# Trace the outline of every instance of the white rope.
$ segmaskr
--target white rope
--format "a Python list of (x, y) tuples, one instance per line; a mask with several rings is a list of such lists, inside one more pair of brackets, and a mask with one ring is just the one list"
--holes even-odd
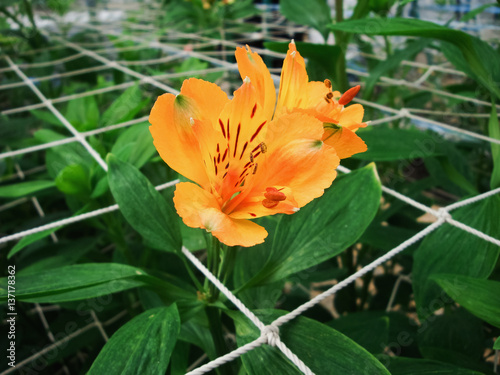
[(22, 80), (23, 80), (45, 105), (65, 126), (79, 141), (87, 150), (91, 155), (104, 170), (107, 171), (107, 165), (100, 155), (94, 150), (86, 140), (53, 105), (28, 78), (12, 61), (7, 55), (5, 58), (7, 62), (13, 69)]
[[(110, 206), (95, 210), (90, 212), (67, 218), (63, 219), (47, 224), (27, 230), (16, 233), (11, 235), (5, 236), (0, 238), (0, 244), (25, 237), (33, 234), (52, 229), (64, 226), (81, 221), (115, 211), (119, 209), (118, 204), (115, 204)], [(174, 185), (178, 183), (180, 180), (176, 180), (157, 186), (155, 189), (159, 191)]]
[(274, 323), (267, 327), (223, 284), (186, 248), (183, 245), (182, 252), (193, 264), (202, 273), (261, 331), (261, 336), (256, 340), (208, 363), (188, 373), (190, 375), (198, 375), (206, 373), (223, 364), (233, 360), (243, 354), (265, 343), (269, 345), (278, 347), (283, 353), (293, 363), (306, 375), (315, 375), (295, 354), (288, 349), (285, 344), (281, 342), (279, 335), (279, 329)]
[(417, 242), (443, 224), (444, 219), (440, 219), (422, 230), (387, 253), (369, 264), (331, 288), (315, 297), (286, 315), (282, 316), (272, 323), (273, 325), (280, 326), (288, 322), (320, 302), (324, 299), (334, 294), (357, 279), (369, 272), (373, 271), (377, 267), (390, 259), (408, 247)]

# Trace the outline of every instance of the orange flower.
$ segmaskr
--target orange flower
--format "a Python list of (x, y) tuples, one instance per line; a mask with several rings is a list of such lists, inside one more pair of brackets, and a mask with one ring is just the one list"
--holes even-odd
[(335, 100), (336, 95), (325, 83), (308, 82), (304, 61), (292, 43), (284, 63), (277, 105), (275, 89), (271, 75), (259, 55), (246, 48), (237, 48), (236, 56), (243, 84), (235, 93), (232, 101), (216, 84), (192, 78), (185, 81), (179, 95), (165, 94), (157, 99), (150, 116), (150, 128), (158, 153), (170, 167), (196, 183), (184, 182), (177, 184), (174, 200), (175, 208), (187, 226), (205, 228), (226, 245), (252, 246), (263, 242), (267, 234), (266, 230), (249, 219), (280, 213), (292, 214), (314, 199), (322, 195), (335, 178), (340, 156), (363, 151), (367, 147), (353, 132), (361, 125), (362, 109), (346, 109)]

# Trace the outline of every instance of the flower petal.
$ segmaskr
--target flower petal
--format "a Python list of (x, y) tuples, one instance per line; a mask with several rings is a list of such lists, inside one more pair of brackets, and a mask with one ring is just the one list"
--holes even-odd
[(275, 118), (289, 110), (298, 107), (303, 107), (303, 101), (305, 100), (304, 91), (308, 82), (308, 77), (305, 66), (305, 61), (296, 49), (295, 43), (290, 43), (286, 58), (285, 58), (281, 74), (280, 87), (278, 97), (278, 101), (275, 113)]
[(343, 159), (351, 156), (357, 153), (363, 152), (367, 150), (367, 147), (363, 140), (351, 130), (347, 128), (343, 127), (330, 127), (326, 126), (325, 131), (324, 140), (325, 144), (332, 146), (335, 150), (340, 159)]
[(198, 228), (203, 228), (210, 232), (223, 243), (229, 246), (242, 246), (249, 247), (263, 242), (267, 235), (267, 231), (261, 226), (248, 220), (232, 219), (221, 211), (219, 204), (213, 195), (192, 183), (179, 183), (176, 187), (174, 198), (174, 203), (177, 211), (187, 226)]
[(362, 121), (364, 113), (364, 110), (361, 104), (354, 104), (344, 108), (340, 114), (338, 121), (338, 124), (351, 130), (354, 130), (360, 127), (363, 127)]
[(196, 110), (190, 102), (189, 98), (180, 95), (176, 97), (171, 94), (164, 94), (159, 97), (153, 107), (149, 119), (151, 126), (149, 128), (153, 138), (155, 146), (163, 160), (173, 169), (187, 178), (198, 183), (202, 186), (209, 186), (209, 180), (206, 173), (198, 141), (192, 130), (190, 120), (191, 114)]
[(213, 83), (199, 79), (193, 78), (185, 80), (181, 88), (181, 94), (192, 99), (197, 109), (197, 113), (192, 116), (193, 118), (208, 121), (215, 127), (217, 126), (218, 117), (224, 107), (229, 101), (227, 95), (220, 87)]
[(270, 73), (262, 59), (258, 54), (251, 51), (250, 46), (245, 48), (241, 47), (237, 48), (235, 54), (240, 74), (243, 80), (247, 77), (249, 77), (258, 94), (260, 106), (263, 108), (265, 118), (271, 119), (275, 108), (276, 100), (276, 90)]

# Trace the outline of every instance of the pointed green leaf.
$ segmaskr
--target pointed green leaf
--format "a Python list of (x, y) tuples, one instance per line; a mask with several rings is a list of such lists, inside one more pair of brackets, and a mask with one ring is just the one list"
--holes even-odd
[(291, 215), (285, 215), (280, 219), (267, 263), (262, 269), (246, 286), (278, 281), (290, 275), (318, 264), (340, 253), (353, 244), (359, 239), (374, 217), (378, 209), (381, 195), (381, 184), (373, 163), (343, 176), (338, 177), (321, 198), (315, 200), (304, 207), (298, 213)]
[(139, 111), (147, 105), (149, 99), (142, 100), (142, 95), (140, 87), (138, 85), (134, 85), (123, 92), (103, 114), (100, 122), (101, 126), (105, 126), (112, 125), (131, 120)]
[[(493, 270), (497, 261), (500, 251), (498, 246), (465, 231), (446, 223), (426, 237), (414, 254), (414, 263), (412, 275), (417, 311), (421, 317), (425, 317), (443, 306), (445, 298), (441, 289), (430, 277), (439, 274), (454, 274), (478, 278), (487, 278)], [(452, 211), (452, 217), (456, 220), (464, 223), (495, 238), (500, 238), (500, 228), (496, 219), (500, 210), (500, 196), (493, 196), (481, 201), (470, 204)]]
[(500, 282), (496, 281), (479, 279), (460, 275), (443, 274), (439, 274), (432, 277), (444, 290), (445, 292), (459, 304), (476, 316), (492, 325), (500, 328)]
[(100, 352), (89, 371), (88, 375), (99, 375), (103, 374), (112, 375), (140, 374), (165, 375), (180, 329), (180, 318), (175, 303), (169, 307), (161, 307), (148, 310), (137, 316), (116, 331)]
[(35, 181), (30, 181), (17, 183), (8, 185), (0, 186), (0, 198), (16, 198), (23, 197), (28, 195), (32, 195), (38, 192), (54, 186), (56, 185), (53, 181), (37, 180)]
[[(298, 317), (280, 328), (280, 340), (315, 373), (324, 375), (345, 374), (390, 374), (377, 359), (356, 343), (336, 330), (314, 320), (303, 317)], [(245, 353), (242, 357), (243, 364), (249, 375), (270, 375), (285, 374), (289, 375), (302, 374), (300, 370), (285, 357), (278, 348), (264, 345)], [(242, 314), (238, 312), (230, 312), (230, 316), (235, 320), (238, 347), (240, 347), (260, 337), (260, 331)], [(267, 325), (287, 312), (276, 310), (258, 310), (254, 311)]]
[(482, 373), (468, 369), (461, 368), (447, 363), (436, 361), (423, 359), (385, 356), (387, 357), (380, 359), (390, 371), (392, 375), (430, 375), (428, 374), (437, 375), (483, 375)]
[[(373, 18), (368, 20), (364, 19), (360, 20), (351, 20), (329, 26), (332, 30), (358, 34), (377, 35), (415, 36), (434, 39), (451, 43), (460, 49), (464, 59), (468, 64), (470, 71), (474, 73), (474, 78), (499, 98), (500, 98), (500, 88), (497, 83), (500, 79), (500, 72), (497, 67), (500, 66), (500, 54), (496, 51), (487, 43), (462, 31), (456, 30), (430, 22), (416, 19), (404, 18)], [(461, 65), (456, 67), (460, 69)]]
[[(491, 143), (492, 156), (493, 162), (493, 169), (490, 184), (491, 189), (496, 189), (494, 188), (500, 187), (500, 144)], [(496, 109), (495, 102), (493, 102), (491, 113), (489, 121), (489, 137), (500, 140), (500, 123), (498, 118)]]
[(442, 144), (446, 141), (438, 136), (429, 132), (425, 132), (414, 129), (391, 129), (383, 127), (378, 127), (367, 130), (362, 129), (357, 133), (363, 140), (366, 144), (368, 148), (366, 152), (354, 155), (353, 158), (365, 160), (380, 161), (402, 160), (407, 159), (424, 158), (443, 154)]
[(116, 156), (109, 154), (107, 159), (109, 167), (108, 178), (111, 191), (120, 208), (121, 212), (130, 225), (141, 234), (148, 244), (158, 249), (169, 251), (175, 251), (180, 250), (181, 244), (181, 237), (177, 214), (172, 207), (173, 203), (167, 203), (166, 201), (148, 180), (137, 168), (130, 164), (119, 160)]
[(280, 12), (289, 20), (301, 25), (307, 25), (319, 31), (323, 36), (326, 41), (329, 33), (328, 26), (332, 22), (330, 14), (331, 12), (330, 8), (325, 0), (311, 0), (307, 1), (285, 0), (280, 0)]
[[(141, 269), (126, 265), (114, 263), (89, 263), (66, 266), (37, 272), (33, 274), (28, 274), (16, 277), (16, 298), (19, 300), (36, 300), (40, 302), (43, 297), (66, 293), (85, 288), (99, 286), (94, 291), (93, 297), (112, 293), (117, 291), (116, 287), (121, 280), (130, 280), (134, 281), (133, 286), (125, 285), (126, 289), (146, 283), (152, 282), (153, 278)], [(4, 301), (7, 297), (7, 277), (0, 279), (0, 299)], [(119, 290), (124, 290), (120, 283)], [(89, 294), (84, 298), (90, 298)]]

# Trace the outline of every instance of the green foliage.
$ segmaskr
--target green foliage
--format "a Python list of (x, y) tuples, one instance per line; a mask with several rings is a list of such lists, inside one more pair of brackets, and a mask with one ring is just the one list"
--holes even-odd
[(122, 161), (110, 153), (107, 159), (109, 167), (109, 184), (114, 197), (120, 208), (121, 212), (131, 226), (141, 234), (149, 245), (161, 250), (170, 251), (176, 251), (180, 250), (181, 242), (181, 237), (176, 214), (171, 203), (167, 203), (163, 197), (157, 192), (152, 184), (140, 172), (137, 168), (130, 164)]
[[(490, 275), (494, 268), (500, 254), (499, 247), (476, 236), (448, 224), (444, 224), (425, 238), (414, 255), (414, 262), (413, 273), (415, 300), (417, 305), (417, 311), (421, 317), (426, 317), (434, 311), (444, 306), (446, 300), (437, 284), (431, 278), (435, 275), (446, 273), (485, 279)], [(500, 199), (497, 195), (452, 211), (454, 219), (496, 238), (500, 237), (499, 227), (492, 219), (500, 209)]]
[(136, 317), (120, 328), (110, 339), (101, 351), (87, 374), (135, 374), (142, 373), (163, 375), (166, 371), (180, 330), (180, 318), (175, 304), (169, 307), (160, 307), (146, 311)]
[[(298, 317), (290, 324), (280, 327), (280, 337), (290, 350), (303, 360), (306, 365), (315, 373), (330, 374), (336, 374), (351, 371), (355, 373), (390, 374), (378, 360), (353, 341), (337, 331), (313, 320), (303, 317)], [(276, 374), (302, 374), (276, 347), (264, 345), (257, 348), (243, 355), (242, 360), (244, 366), (249, 375), (257, 374), (261, 375)], [(240, 312), (229, 314), (235, 321), (237, 336), (237, 343), (240, 347), (258, 338), (260, 334), (259, 330), (245, 317)], [(260, 310), (256, 314), (268, 324), (286, 313), (278, 310)]]
[(31, 181), (23, 182), (15, 184), (0, 186), (0, 198), (17, 198), (29, 195), (33, 195), (40, 191), (56, 186), (53, 181), (46, 181), (40, 180), (38, 181)]
[(306, 2), (290, 0), (280, 0), (280, 12), (290, 20), (298, 24), (309, 26), (319, 31), (325, 40), (327, 39), (329, 33), (328, 26), (332, 21), (330, 14), (330, 8), (325, 0), (315, 0)]
[[(333, 30), (342, 31), (348, 33), (372, 35), (394, 35), (415, 36), (427, 38), (432, 38), (451, 43), (460, 49), (464, 60), (468, 65), (468, 73), (498, 98), (500, 98), (500, 89), (497, 84), (500, 80), (500, 72), (497, 68), (500, 64), (500, 55), (489, 45), (481, 40), (461, 31), (455, 30), (429, 22), (413, 19), (391, 18), (392, 19), (382, 18), (381, 19), (359, 20), (349, 20), (329, 27)], [(456, 68), (461, 70), (461, 65)]]

